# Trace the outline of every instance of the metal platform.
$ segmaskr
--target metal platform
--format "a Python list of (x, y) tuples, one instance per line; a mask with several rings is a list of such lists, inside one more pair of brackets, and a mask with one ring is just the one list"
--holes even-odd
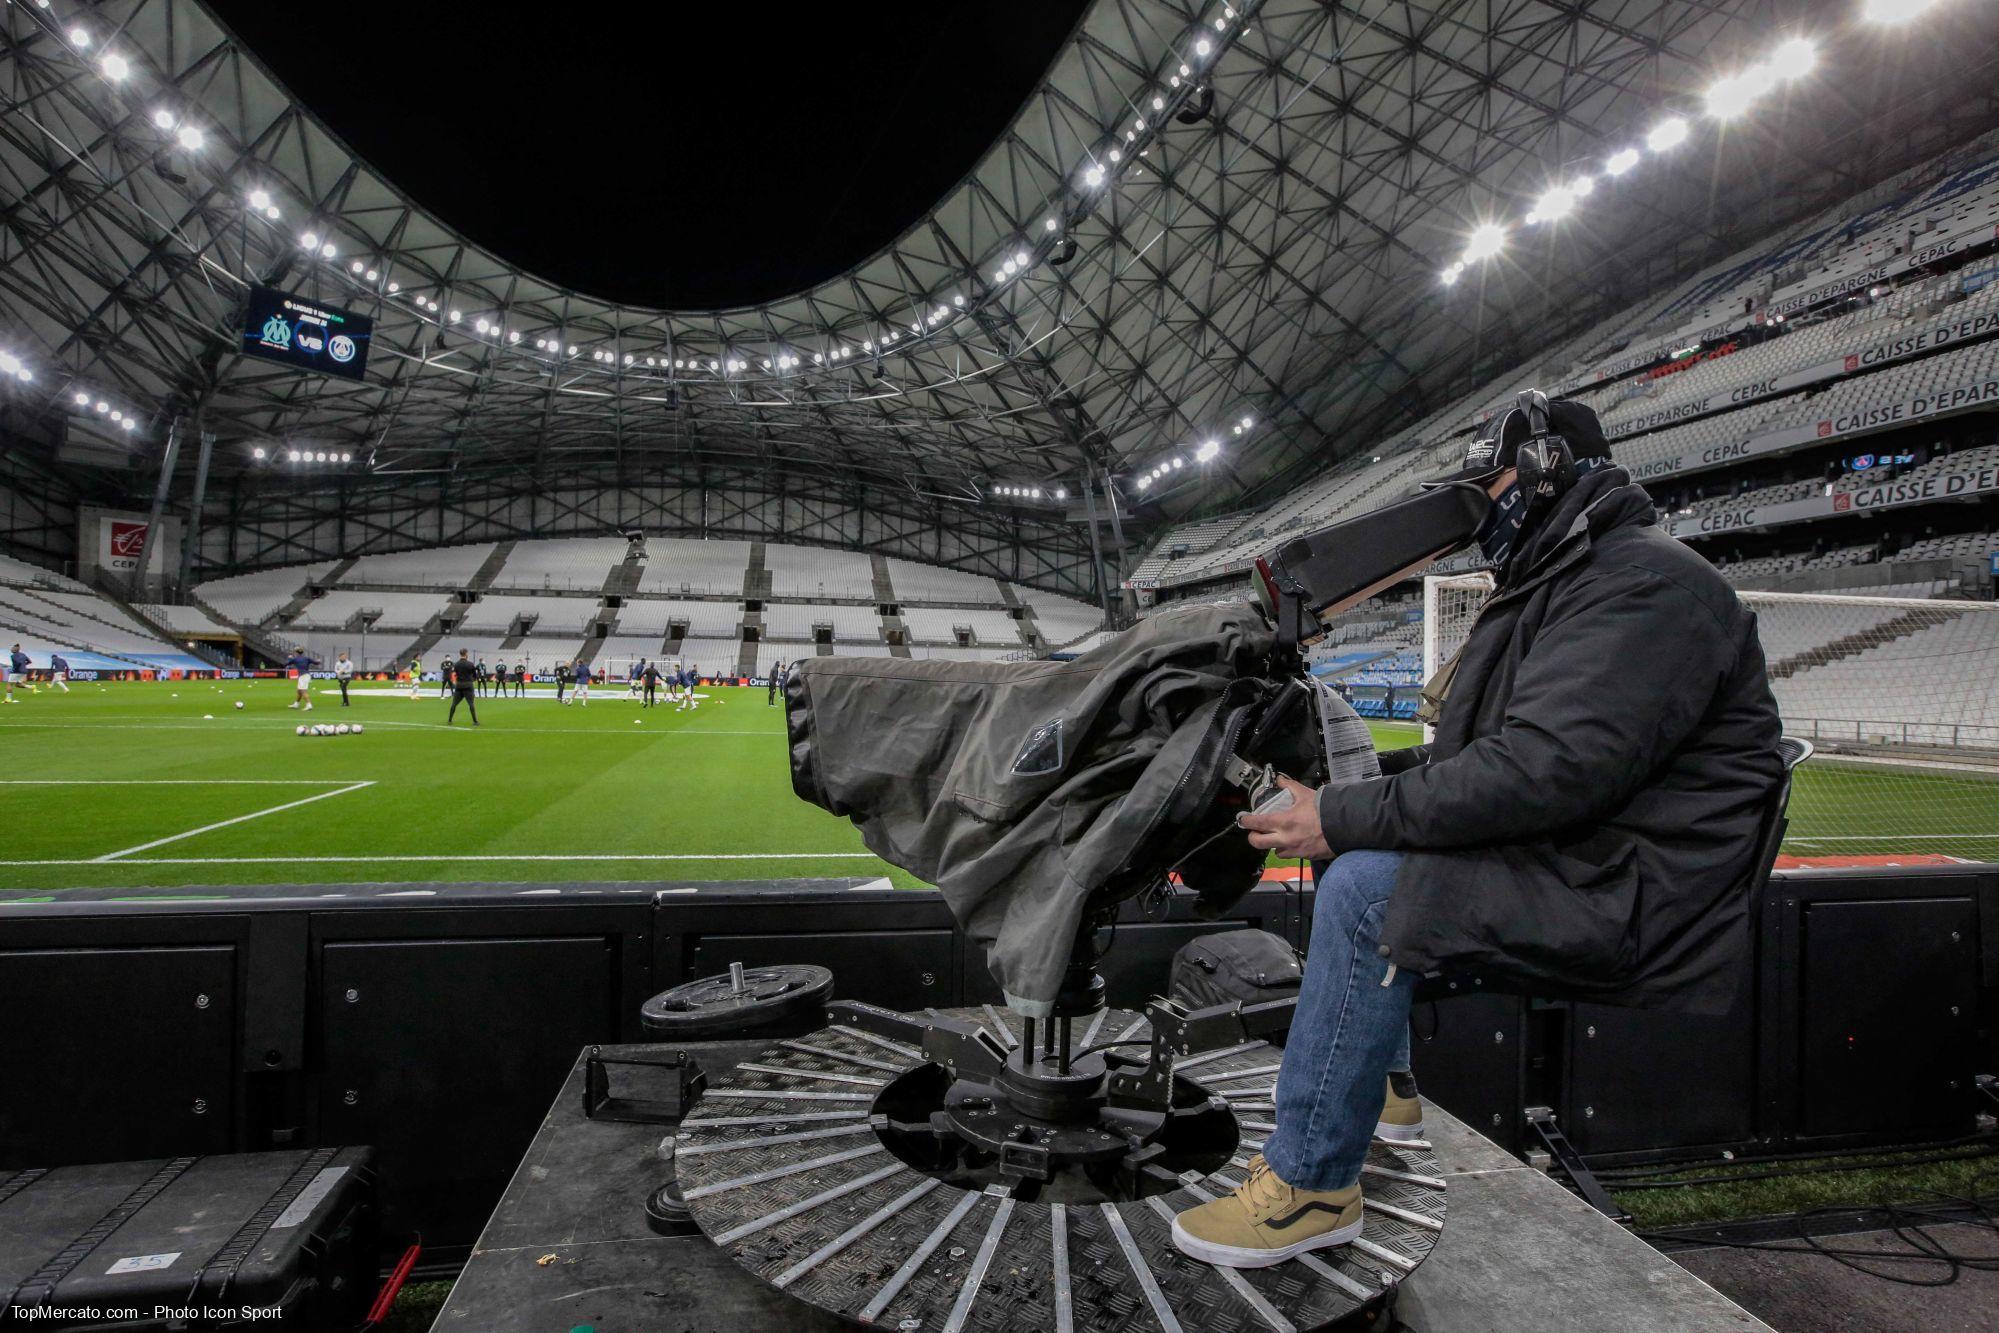
[[(1397, 1284), (1427, 1257), (1444, 1225), (1445, 1184), (1426, 1144), (1374, 1144), (1365, 1170), (1366, 1230), (1352, 1246), (1261, 1270), (1227, 1270), (1189, 1259), (1175, 1248), (1169, 1231), (1174, 1214), (1236, 1187), (1268, 1129), (1279, 1050), (1259, 1041), (1183, 1058), (1175, 1074), (1228, 1105), (1238, 1127), (1237, 1151), (1214, 1172), (1184, 1174), (1180, 1189), (1136, 1200), (1082, 1203), (1027, 1201), (997, 1183), (979, 1191), (939, 1180), (897, 1159), (877, 1133), (876, 1099), (898, 1078), (927, 1064), (915, 1048), (839, 1026), (779, 1044), (712, 1084), (676, 1139), (681, 1190), (702, 1230), (750, 1273), (804, 1302), (856, 1322), (900, 1329), (1111, 1329), (1290, 1330), (1325, 1326), (1386, 1307)], [(987, 1006), (946, 1015), (979, 1021), (1012, 1049), (1025, 1038), (1018, 1016)], [(1084, 1039), (1148, 1037), (1146, 1019), (1128, 1011), (1105, 1011)]]
[[(675, 1171), (660, 1149), (678, 1146), (675, 1130), (584, 1116), (585, 1061), (578, 1058), (434, 1326), (440, 1333), (592, 1328), (600, 1332), (828, 1333), (855, 1325), (753, 1276), (704, 1234), (659, 1235), (647, 1227), (644, 1198)], [(1452, 1202), (1451, 1223), (1425, 1264), (1402, 1283), (1393, 1313), (1399, 1333), (1525, 1333), (1564, 1328), (1616, 1328), (1622, 1333), (1681, 1333), (1688, 1329), (1770, 1333), (1765, 1325), (1593, 1210), (1548, 1177), (1520, 1163), (1434, 1105), (1425, 1105), (1432, 1160)], [(1106, 1219), (1085, 1251), (1071, 1235), (1071, 1287), (1100, 1278), (1123, 1292), (1109, 1307), (1132, 1328), (1163, 1329)], [(967, 1327), (1053, 1328), (1024, 1300), (1012, 1326), (997, 1317), (1015, 1288), (1015, 1276), (997, 1251), (987, 1262), (986, 1292), (966, 1311)], [(971, 1212), (934, 1260), (961, 1273), (977, 1259), (999, 1204), (974, 1194)], [(1187, 1333), (1214, 1327), (1217, 1310), (1242, 1312), (1247, 1306), (1180, 1305), (1177, 1291), (1170, 1298)], [(763, 1062), (764, 1045), (714, 1045), (703, 1063)], [(607, 1057), (667, 1063), (673, 1048), (634, 1044), (601, 1048)], [(1157, 1232), (1127, 1204), (1116, 1210), (1134, 1239)], [(955, 1296), (919, 1326), (926, 1333), (943, 1327), (955, 1308)], [(1012, 1249), (1022, 1207), (1017, 1203), (1002, 1234)], [(691, 1119), (720, 1118), (715, 1102), (698, 1105)], [(1052, 1276), (1052, 1208), (1046, 1208), (1050, 1260), (1041, 1271)], [(898, 1327), (903, 1316), (886, 1310), (877, 1327)], [(867, 1103), (827, 1103), (825, 1110), (862, 1110)], [(1295, 1306), (1285, 1306), (1299, 1328), (1313, 1327)], [(788, 1122), (789, 1132), (841, 1122)], [(1343, 1259), (1336, 1271), (1360, 1273)], [(1239, 1086), (1266, 1086), (1253, 1076)]]

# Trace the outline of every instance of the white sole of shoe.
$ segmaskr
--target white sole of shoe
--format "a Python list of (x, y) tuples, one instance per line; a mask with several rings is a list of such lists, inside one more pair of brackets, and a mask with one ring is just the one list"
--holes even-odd
[(1419, 1121), (1413, 1125), (1396, 1125), (1385, 1122), (1377, 1122), (1373, 1137), (1379, 1140), (1394, 1142), (1403, 1142), (1418, 1141), (1425, 1139), (1424, 1125)]
[(1259, 1268), (1273, 1266), (1313, 1251), (1347, 1245), (1364, 1230), (1364, 1219), (1278, 1249), (1253, 1249), (1223, 1245), (1202, 1240), (1188, 1233), (1176, 1217), (1171, 1228), (1176, 1247), (1188, 1256), (1213, 1265), (1235, 1268)]

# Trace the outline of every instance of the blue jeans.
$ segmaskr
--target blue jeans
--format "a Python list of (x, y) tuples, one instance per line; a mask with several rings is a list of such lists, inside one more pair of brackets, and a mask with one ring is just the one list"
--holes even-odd
[(1409, 1067), (1409, 1017), (1416, 976), (1399, 971), (1384, 985), (1388, 963), (1377, 954), (1383, 918), (1404, 858), (1398, 852), (1352, 851), (1319, 870), (1312, 935), (1295, 1020), (1289, 1034), (1276, 1087), (1276, 1130), (1269, 1135), (1262, 1153), (1280, 1179), (1294, 1188), (1317, 1191), (1342, 1189), (1356, 1182), (1382, 1106), (1387, 1073)]

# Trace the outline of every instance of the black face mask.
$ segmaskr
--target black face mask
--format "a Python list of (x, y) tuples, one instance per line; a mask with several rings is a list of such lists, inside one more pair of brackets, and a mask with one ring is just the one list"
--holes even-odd
[(1504, 568), (1527, 517), (1529, 506), (1517, 480), (1510, 484), (1493, 499), (1491, 510), (1475, 536), (1488, 561), (1496, 568)]

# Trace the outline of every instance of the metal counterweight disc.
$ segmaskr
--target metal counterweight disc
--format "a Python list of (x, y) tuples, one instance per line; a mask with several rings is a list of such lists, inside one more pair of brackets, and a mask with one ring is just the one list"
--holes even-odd
[[(1017, 1200), (995, 1186), (977, 1192), (925, 1175), (889, 1151), (870, 1120), (879, 1091), (925, 1061), (915, 1048), (831, 1027), (785, 1043), (717, 1078), (680, 1129), (675, 1161), (682, 1193), (700, 1228), (752, 1274), (802, 1300), (853, 1322), (897, 1330), (1173, 1331), (1301, 1330), (1378, 1318), (1398, 1282), (1425, 1259), (1441, 1234), (1445, 1212), (1444, 1182), (1426, 1144), (1373, 1144), (1364, 1173), (1365, 1232), (1357, 1243), (1259, 1270), (1224, 1270), (1181, 1256), (1170, 1236), (1172, 1215), (1235, 1187), (1272, 1124), (1271, 1100), (1281, 1051), (1262, 1043), (1182, 1059), (1188, 1077), (1229, 1101), (1241, 1139), (1231, 1162), (1170, 1192), (1117, 1203), (1048, 1203)], [(1013, 1013), (985, 1008), (949, 1011), (950, 1016), (1004, 1025), (1017, 1043), (1024, 1025)], [(1141, 1015), (1112, 1010), (1103, 1025), (1103, 1038), (1149, 1034)]]

